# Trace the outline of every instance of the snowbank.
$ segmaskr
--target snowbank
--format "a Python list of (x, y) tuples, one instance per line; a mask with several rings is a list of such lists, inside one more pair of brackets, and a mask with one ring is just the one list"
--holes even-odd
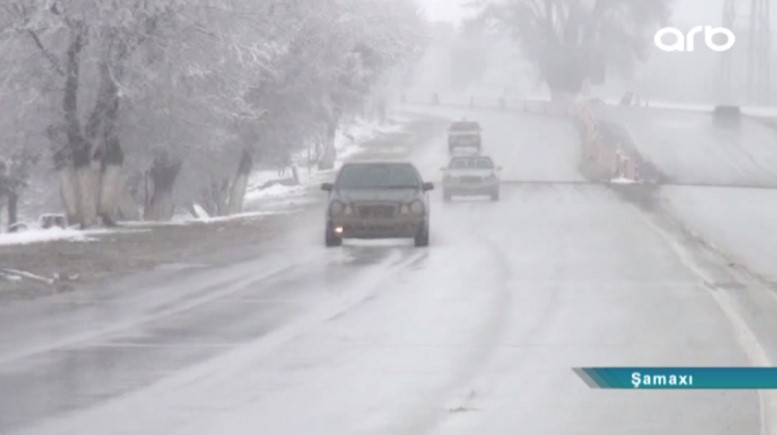
[[(305, 185), (308, 184), (301, 180), (302, 184), (295, 186), (290, 186), (278, 184), (262, 189), (253, 189), (246, 193), (245, 200), (247, 202), (253, 202), (264, 199), (282, 198), (285, 197), (302, 194), (305, 190)], [(303, 178), (302, 173), (299, 178)]]
[(243, 219), (252, 218), (256, 218), (263, 217), (271, 215), (280, 214), (276, 211), (252, 211), (250, 212), (241, 213), (228, 216), (212, 217), (208, 217), (196, 219), (191, 219), (181, 223), (208, 223), (223, 222)]
[(56, 227), (49, 229), (39, 229), (24, 231), (16, 233), (4, 233), (0, 234), (0, 246), (18, 245), (22, 245), (55, 241), (66, 241), (83, 242), (96, 241), (97, 239), (91, 236), (108, 234), (118, 232), (123, 230), (101, 229), (83, 230), (71, 229), (63, 229)]
[[(279, 174), (277, 170), (262, 169), (254, 171), (249, 178), (247, 191), (245, 199), (247, 207), (262, 200), (287, 198), (301, 196), (307, 189), (321, 181), (325, 175), (332, 172), (328, 170), (322, 171), (313, 166), (309, 168), (307, 160), (307, 151), (302, 151), (291, 157), (297, 168), (300, 185), (292, 185), (276, 184), (263, 188), (268, 182), (293, 179), (291, 170), (287, 170), (284, 174)], [(334, 144), (337, 151), (337, 158), (335, 169), (339, 168), (346, 159), (362, 151), (362, 144), (381, 135), (399, 132), (403, 130), (403, 125), (410, 121), (410, 117), (398, 117), (392, 116), (388, 123), (358, 119), (353, 123), (339, 130), (335, 137)]]
[(771, 189), (667, 187), (662, 190), (662, 199), (680, 220), (693, 232), (715, 248), (725, 253), (738, 263), (747, 265), (750, 269), (771, 281), (777, 280), (777, 272), (774, 267), (774, 260), (777, 256), (777, 191)]
[(151, 221), (129, 221), (120, 223), (121, 227), (140, 228), (146, 228), (172, 226), (181, 226), (204, 223), (211, 223), (220, 222), (250, 218), (256, 218), (279, 214), (280, 212), (276, 210), (270, 211), (249, 211), (242, 213), (226, 216), (210, 217), (200, 208), (197, 209), (202, 213), (204, 217), (196, 218), (188, 214), (178, 214), (174, 216), (172, 220), (159, 222)]
[(635, 184), (639, 183), (636, 180), (624, 177), (619, 177), (609, 180), (613, 184)]
[(33, 230), (14, 233), (6, 233), (0, 234), (0, 245), (4, 246), (9, 245), (22, 245), (60, 240), (77, 241), (90, 241), (84, 232), (72, 229), (53, 228), (46, 230)]
[[(199, 206), (198, 212), (207, 217), (194, 218), (187, 213), (176, 214), (170, 222), (122, 222), (120, 226), (126, 228), (185, 225), (197, 223), (209, 223), (260, 217), (281, 213), (283, 210), (261, 211), (250, 210), (260, 202), (286, 200), (300, 197), (311, 187), (321, 181), (330, 171), (319, 171), (314, 167), (307, 169), (307, 154), (303, 151), (292, 157), (298, 169), (300, 185), (274, 184), (262, 189), (269, 182), (293, 178), (290, 169), (280, 175), (277, 170), (263, 169), (254, 171), (249, 178), (245, 202), (247, 212), (225, 217), (208, 217)], [(358, 119), (351, 124), (339, 130), (335, 138), (335, 145), (338, 155), (336, 169), (340, 166), (343, 160), (361, 151), (361, 144), (380, 135), (402, 131), (404, 126), (411, 118), (392, 117), (388, 123)], [(64, 240), (68, 241), (87, 242), (97, 240), (89, 236), (116, 232), (139, 231), (145, 230), (105, 229), (84, 230), (54, 228), (46, 230), (32, 230), (16, 233), (0, 233), (0, 246), (30, 244)], [(281, 205), (291, 205), (282, 202)]]

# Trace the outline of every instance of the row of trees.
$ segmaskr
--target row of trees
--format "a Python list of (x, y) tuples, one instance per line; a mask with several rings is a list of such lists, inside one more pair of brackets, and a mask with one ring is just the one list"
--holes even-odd
[(631, 73), (637, 63), (645, 59), (654, 33), (669, 17), (673, 0), (471, 0), (467, 3), (477, 11), (477, 18), (469, 24), (476, 28), (483, 27), (513, 38), (520, 43), (521, 52), (535, 64), (542, 79), (546, 82), (554, 98), (578, 94), (583, 88), (585, 83), (602, 84), (609, 70), (626, 75)]
[(322, 166), (331, 166), (334, 157), (331, 140), (344, 118), (357, 111), (418, 55), (425, 39), (425, 24), (413, 0), (6, 0), (0, 7), (0, 118), (0, 193), (18, 198), (34, 163), (50, 161), (57, 176), (60, 195), (70, 222), (86, 226), (134, 216), (133, 200), (141, 203), (145, 219), (164, 220), (173, 217), (174, 189), (180, 200), (203, 203), (214, 215), (240, 212), (248, 176), (255, 161), (286, 160), (291, 153), (307, 146), (312, 141), (321, 147)]

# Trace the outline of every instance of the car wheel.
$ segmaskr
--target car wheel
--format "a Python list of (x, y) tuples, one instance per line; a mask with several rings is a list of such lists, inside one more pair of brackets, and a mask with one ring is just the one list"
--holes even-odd
[(491, 200), (494, 201), (499, 201), (500, 197), (500, 193), (498, 189), (495, 189), (491, 194)]
[(429, 231), (428, 226), (425, 225), (423, 228), (421, 228), (414, 238), (414, 243), (416, 247), (425, 247), (429, 246)]
[(332, 227), (331, 224), (327, 224), (325, 232), (325, 243), (326, 247), (337, 247), (342, 245), (343, 239), (332, 231)]
[(450, 192), (444, 191), (443, 192), (443, 196), (444, 202), (449, 202), (452, 200), (452, 196)]

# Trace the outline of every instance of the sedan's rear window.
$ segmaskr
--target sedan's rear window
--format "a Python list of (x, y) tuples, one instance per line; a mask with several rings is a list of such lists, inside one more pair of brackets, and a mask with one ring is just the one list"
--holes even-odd
[(451, 160), (450, 164), (450, 168), (461, 169), (493, 169), (494, 165), (492, 159), (488, 157), (465, 157), (461, 158), (455, 158)]
[(352, 165), (345, 165), (341, 170), (336, 184), (338, 188), (353, 189), (398, 188), (416, 188), (420, 185), (420, 180), (416, 170), (412, 165), (400, 164), (354, 164)]

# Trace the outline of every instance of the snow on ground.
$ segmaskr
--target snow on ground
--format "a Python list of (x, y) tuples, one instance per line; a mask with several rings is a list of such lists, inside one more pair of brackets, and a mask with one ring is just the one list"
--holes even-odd
[(708, 114), (686, 111), (659, 111), (639, 108), (625, 109), (615, 107), (605, 109), (607, 118), (624, 126), (632, 138), (639, 152), (673, 180), (684, 183), (752, 185), (774, 185), (777, 181), (777, 149), (774, 145), (777, 135), (775, 131), (759, 122), (744, 118), (738, 127), (718, 126)]
[[(307, 160), (307, 151), (296, 153), (293, 157), (294, 164), (297, 166), (300, 185), (293, 186), (276, 184), (266, 188), (260, 187), (268, 182), (281, 179), (290, 179), (292, 175), (291, 168), (287, 169), (280, 175), (278, 170), (272, 170), (262, 169), (254, 171), (249, 178), (246, 205), (253, 206), (262, 200), (303, 196), (308, 188), (319, 182), (333, 171), (320, 171), (314, 167), (308, 167)], [(336, 170), (349, 157), (363, 151), (361, 144), (383, 134), (395, 133), (403, 130), (405, 124), (413, 119), (406, 116), (391, 116), (388, 123), (359, 119), (337, 132), (335, 139), (335, 146), (337, 153)]]
[[(265, 188), (260, 188), (265, 182), (279, 180), (277, 171), (257, 171), (252, 174), (246, 194), (245, 199), (245, 204), (250, 205), (263, 200), (280, 198), (303, 194), (313, 179), (313, 172), (309, 172), (305, 169), (299, 169), (298, 171), (301, 185), (289, 185), (275, 184)], [(287, 178), (291, 175), (287, 172)]]
[[(708, 114), (688, 112), (654, 111), (642, 109), (620, 110), (614, 108), (607, 113), (609, 117), (625, 125), (635, 142), (636, 148), (662, 171), (678, 182), (743, 186), (777, 186), (777, 149), (774, 145), (777, 137), (774, 130), (754, 121), (745, 119), (735, 128), (715, 125)], [(769, 189), (755, 189), (743, 187), (690, 187), (666, 186), (661, 191), (661, 197), (667, 207), (688, 229), (739, 263), (770, 279), (777, 279), (773, 258), (777, 258), (777, 191)]]
[(742, 113), (752, 116), (773, 118), (777, 118), (777, 108), (771, 107), (742, 107)]
[(65, 229), (56, 227), (48, 229), (35, 229), (13, 233), (4, 233), (0, 234), (0, 246), (22, 245), (36, 243), (42, 243), (56, 241), (89, 242), (97, 240), (94, 236), (117, 233), (118, 231), (127, 232), (127, 230), (115, 229), (102, 229), (80, 230), (71, 228)]
[(777, 281), (777, 269), (774, 264), (777, 257), (777, 190), (767, 189), (724, 188), (666, 187), (662, 191), (661, 196), (665, 203), (689, 229), (719, 250), (727, 254), (737, 263), (746, 265), (752, 270), (770, 280)]
[[(281, 177), (277, 170), (255, 170), (249, 178), (248, 187), (245, 199), (246, 209), (255, 209), (264, 201), (277, 201), (287, 199), (296, 203), (309, 187), (317, 183), (332, 171), (319, 171), (314, 168), (308, 169), (306, 162), (307, 157), (306, 152), (301, 152), (293, 157), (297, 166), (301, 185), (291, 186), (276, 184), (264, 189), (258, 189), (265, 182), (292, 177), (290, 168)], [(344, 159), (363, 150), (360, 144), (381, 135), (401, 131), (406, 123), (411, 121), (412, 117), (391, 115), (386, 123), (359, 118), (338, 131), (335, 140), (335, 146), (338, 152), (338, 168)], [(70, 229), (32, 230), (16, 233), (0, 233), (0, 246), (5, 246), (47, 242), (61, 240), (87, 242), (94, 240), (91, 236), (118, 230), (97, 230), (81, 231), (74, 228)], [(179, 225), (201, 222), (211, 222), (254, 217), (277, 213), (279, 211), (265, 212), (251, 210), (248, 212), (227, 217), (213, 218), (194, 218), (189, 213), (183, 212), (176, 214), (171, 222), (121, 222), (123, 227), (141, 227)]]

